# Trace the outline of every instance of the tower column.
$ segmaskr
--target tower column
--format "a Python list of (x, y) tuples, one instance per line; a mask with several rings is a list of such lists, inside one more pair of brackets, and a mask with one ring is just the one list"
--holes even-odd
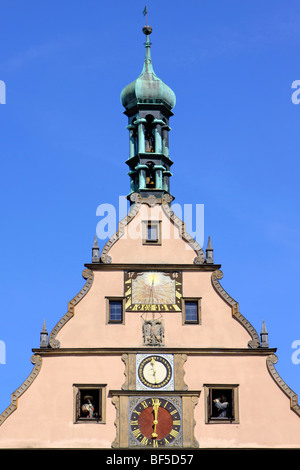
[(154, 165), (153, 168), (155, 171), (155, 188), (158, 189), (163, 189), (163, 170), (165, 170), (165, 167), (161, 165)]
[(129, 131), (129, 158), (135, 157), (134, 156), (136, 152), (135, 145), (135, 134), (136, 126), (132, 124), (131, 124), (127, 126), (127, 128)]
[(146, 187), (146, 171), (148, 168), (148, 166), (146, 165), (142, 165), (140, 164), (135, 167), (135, 168), (138, 172), (139, 176), (139, 189), (145, 189)]
[(145, 153), (145, 137), (144, 133), (145, 123), (147, 122), (146, 119), (142, 118), (138, 119), (137, 118), (136, 122), (138, 125), (138, 153)]
[(167, 156), (169, 156), (169, 152), (168, 135), (168, 131), (172, 130), (171, 129), (169, 126), (164, 124), (164, 126), (162, 126), (162, 153)]
[[(154, 130), (155, 140), (155, 153), (162, 153), (162, 143), (161, 126), (165, 124), (166, 123), (162, 120), (158, 119), (154, 119), (153, 122), (153, 123), (155, 126)], [(158, 126), (160, 126), (160, 130), (159, 128)]]
[(130, 177), (130, 193), (131, 193), (135, 192), (137, 188), (136, 187), (136, 179), (137, 171), (135, 170), (130, 170), (128, 173), (128, 174)]
[(163, 171), (163, 190), (168, 192), (170, 191), (169, 178), (172, 174), (171, 172), (166, 170), (167, 171)]

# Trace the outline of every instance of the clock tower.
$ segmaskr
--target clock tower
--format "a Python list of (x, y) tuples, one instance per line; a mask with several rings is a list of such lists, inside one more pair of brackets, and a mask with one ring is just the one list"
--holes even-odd
[(169, 123), (175, 103), (175, 94), (154, 72), (151, 59), (150, 26), (142, 28), (146, 38), (144, 67), (138, 78), (123, 89), (121, 99), (129, 133), (129, 153), (127, 161), (130, 184), (128, 213), (119, 223), (117, 232), (100, 248), (95, 236), (90, 259), (82, 273), (85, 283), (80, 291), (68, 304), (67, 312), (59, 318), (49, 334), (45, 322), (42, 328), (39, 347), (34, 348), (31, 360), (34, 366), (29, 376), (11, 396), (11, 403), (0, 416), (0, 448), (103, 449), (129, 449), (132, 454), (138, 449), (163, 449), (180, 453), (179, 449), (195, 449), (296, 448), (300, 446), (300, 409), (297, 396), (276, 372), (276, 348), (271, 348), (265, 323), (260, 335), (240, 311), (238, 302), (225, 291), (220, 282), (223, 274), (216, 262), (210, 237), (205, 250), (186, 230), (185, 224), (172, 211), (171, 204), (174, 199), (170, 188), (172, 162), (169, 149)]
[(143, 69), (138, 78), (124, 88), (121, 94), (121, 101), (125, 109), (125, 113), (128, 118), (129, 142), (129, 157), (127, 161), (130, 179), (130, 194), (136, 192), (144, 196), (153, 195), (159, 198), (164, 194), (170, 194), (170, 178), (172, 174), (170, 170), (172, 163), (169, 153), (169, 120), (172, 115), (172, 109), (175, 105), (176, 100), (174, 92), (161, 80), (157, 76), (152, 67), (150, 35), (153, 29), (148, 25), (142, 29), (146, 37), (145, 48), (145, 59)]

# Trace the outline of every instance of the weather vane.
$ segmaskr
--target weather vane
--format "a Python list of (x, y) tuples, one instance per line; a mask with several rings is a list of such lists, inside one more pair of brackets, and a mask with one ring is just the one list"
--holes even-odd
[(148, 12), (147, 5), (146, 5), (143, 11), (143, 15), (146, 16), (146, 25), (148, 25)]

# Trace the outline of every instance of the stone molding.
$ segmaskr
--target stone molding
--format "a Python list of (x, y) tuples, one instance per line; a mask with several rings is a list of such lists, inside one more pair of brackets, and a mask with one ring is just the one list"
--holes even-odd
[(162, 206), (165, 212), (168, 216), (171, 221), (179, 228), (180, 236), (184, 240), (193, 248), (197, 255), (194, 259), (194, 264), (201, 264), (205, 263), (205, 254), (202, 248), (197, 241), (186, 232), (185, 223), (178, 217), (175, 214), (170, 208), (170, 204), (174, 198), (170, 195), (166, 193), (162, 198)]
[(0, 416), (0, 427), (6, 419), (17, 409), (18, 405), (18, 400), (23, 393), (28, 389), (35, 379), (39, 373), (41, 369), (42, 363), (42, 356), (34, 354), (31, 358), (31, 363), (34, 364), (34, 368), (30, 374), (20, 387), (14, 392), (12, 393), (11, 398), (11, 403)]
[(93, 284), (94, 276), (93, 272), (89, 269), (85, 269), (82, 274), (83, 278), (87, 280), (87, 281), (81, 290), (68, 304), (68, 310), (66, 314), (62, 317), (53, 329), (50, 334), (49, 339), (49, 344), (50, 348), (54, 348), (55, 349), (60, 347), (60, 342), (56, 338), (57, 334), (62, 328), (74, 315), (74, 308), (80, 301), (88, 292)]
[(278, 357), (274, 354), (269, 356), (268, 356), (266, 360), (267, 368), (271, 376), (275, 382), (284, 393), (289, 397), (290, 401), (290, 406), (293, 411), (300, 417), (300, 407), (298, 403), (298, 399), (297, 395), (283, 380), (278, 373), (276, 369), (274, 363), (275, 365), (278, 361)]
[(142, 197), (137, 193), (133, 193), (130, 197), (131, 201), (135, 203), (131, 207), (129, 212), (119, 223), (118, 230), (108, 241), (104, 246), (100, 258), (103, 263), (112, 263), (112, 258), (108, 253), (113, 245), (124, 235), (124, 230), (126, 226), (127, 226), (140, 210)]
[(218, 281), (223, 278), (223, 274), (221, 270), (213, 271), (211, 278), (212, 284), (216, 291), (227, 304), (231, 306), (232, 310), (232, 315), (248, 332), (252, 339), (248, 343), (248, 348), (259, 348), (260, 342), (259, 335), (255, 329), (250, 323), (239, 311), (239, 305), (224, 289)]

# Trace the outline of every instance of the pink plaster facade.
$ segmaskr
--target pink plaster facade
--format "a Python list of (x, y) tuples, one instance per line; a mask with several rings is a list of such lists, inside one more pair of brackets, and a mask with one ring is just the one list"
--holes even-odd
[[(148, 351), (143, 341), (141, 312), (125, 312), (123, 323), (110, 324), (107, 315), (107, 297), (124, 298), (124, 271), (133, 269), (154, 270), (174, 269), (182, 272), (182, 298), (201, 298), (201, 313), (199, 324), (184, 324), (182, 311), (161, 313), (164, 322), (165, 336), (163, 345), (156, 349), (156, 354), (178, 352), (184, 355), (184, 381), (188, 391), (199, 390), (199, 397), (194, 408), (194, 437), (199, 448), (295, 448), (300, 446), (300, 412), (296, 396), (278, 376), (274, 365), (276, 361), (275, 351), (260, 347), (259, 336), (248, 321), (238, 312), (238, 305), (221, 287), (219, 266), (206, 264), (201, 248), (191, 240), (163, 208), (163, 203), (153, 205), (139, 201), (133, 206), (134, 216), (124, 221), (118, 234), (104, 247), (101, 262), (87, 265), (85, 287), (70, 303), (67, 315), (62, 318), (49, 336), (49, 348), (34, 350), (35, 365), (32, 374), (12, 396), (12, 406), (3, 412), (0, 422), (0, 448), (111, 448), (116, 439), (116, 409), (110, 391), (123, 390), (126, 380), (124, 354)], [(74, 384), (104, 384), (103, 422), (74, 422), (75, 406)], [(239, 417), (233, 422), (207, 422), (207, 409), (206, 388), (212, 385), (236, 386), (236, 407)], [(161, 244), (153, 246), (144, 245), (141, 229), (143, 220), (160, 220), (162, 232)], [(121, 433), (128, 424), (121, 416), (118, 425)]]

